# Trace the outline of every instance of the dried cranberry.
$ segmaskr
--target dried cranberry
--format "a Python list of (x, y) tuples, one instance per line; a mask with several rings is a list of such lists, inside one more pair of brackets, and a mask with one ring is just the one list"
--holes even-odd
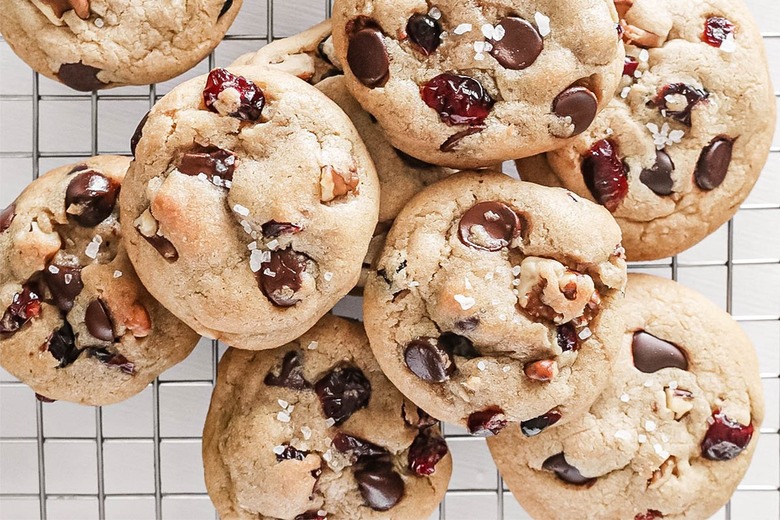
[(54, 358), (59, 361), (58, 368), (63, 368), (75, 362), (81, 353), (75, 344), (75, 337), (72, 328), (66, 320), (59, 329), (53, 332), (47, 343), (47, 349)]
[(654, 520), (663, 518), (663, 514), (659, 511), (655, 510), (648, 510), (644, 513), (640, 513), (635, 516), (634, 520)]
[(333, 445), (339, 452), (348, 453), (356, 460), (365, 457), (371, 457), (387, 455), (388, 453), (386, 449), (363, 439), (343, 433), (338, 433), (333, 439)]
[(593, 145), (582, 161), (581, 168), (585, 183), (597, 202), (605, 206), (610, 212), (614, 212), (628, 193), (628, 169), (624, 162), (619, 158), (616, 145), (610, 140), (600, 140)]
[(310, 452), (308, 451), (299, 450), (288, 444), (289, 445), (284, 445), (285, 447), (283, 452), (279, 454), (278, 452), (276, 455), (277, 461), (280, 462), (284, 460), (296, 460), (301, 461), (305, 459)]
[(633, 78), (635, 73), (638, 68), (638, 61), (636, 58), (629, 56), (625, 56), (624, 61), (623, 76), (629, 76)]
[(406, 27), (406, 31), (410, 40), (420, 52), (427, 56), (431, 54), (437, 49), (441, 42), (440, 38), (442, 31), (440, 23), (432, 17), (418, 13), (410, 17)]
[(488, 116), (495, 102), (490, 95), (476, 79), (466, 76), (449, 73), (444, 73), (428, 81), (421, 89), (421, 95), (427, 106), (436, 110), (442, 121), (450, 125), (481, 125)]
[(218, 68), (210, 71), (203, 93), (204, 102), (209, 110), (219, 113), (216, 103), (223, 92), (229, 89), (234, 89), (239, 95), (239, 106), (235, 111), (224, 115), (228, 115), (246, 121), (256, 121), (260, 119), (262, 111), (265, 105), (265, 97), (263, 92), (256, 84), (244, 77), (235, 75), (223, 68)]
[(279, 222), (272, 220), (262, 224), (262, 233), (267, 238), (276, 238), (283, 234), (294, 234), (299, 232), (302, 230), (302, 226), (301, 226), (287, 222)]
[(702, 454), (705, 458), (715, 461), (725, 461), (733, 459), (746, 449), (752, 437), (754, 429), (752, 424), (744, 425), (734, 421), (718, 410), (713, 413), (712, 422), (701, 444)]
[(445, 440), (441, 437), (433, 432), (431, 428), (425, 428), (419, 432), (409, 449), (408, 456), (408, 464), (410, 469), (420, 476), (427, 476), (432, 475), (435, 471), (435, 466), (448, 454), (448, 447)]
[(543, 430), (559, 421), (562, 417), (561, 413), (556, 410), (552, 410), (538, 417), (525, 421), (521, 422), (521, 430), (526, 437), (531, 437), (540, 434)]
[(41, 304), (40, 297), (34, 288), (27, 284), (23, 286), (21, 293), (14, 294), (12, 302), (6, 310), (0, 320), (0, 333), (15, 333), (30, 320), (38, 317), (41, 313)]
[(579, 350), (579, 339), (574, 326), (570, 321), (557, 327), (556, 333), (557, 335), (557, 343), (563, 352)]
[(364, 408), (368, 405), (371, 395), (371, 386), (370, 382), (359, 368), (350, 366), (336, 368), (328, 373), (315, 383), (315, 389), (326, 417), (334, 419), (336, 424), (341, 424), (354, 414), (358, 410)]
[(119, 183), (91, 169), (81, 172), (71, 180), (67, 188), (65, 196), (65, 207), (69, 217), (83, 227), (94, 227), (108, 217), (113, 211), (121, 187)]
[(282, 387), (297, 390), (302, 390), (311, 388), (311, 384), (304, 378), (299, 352), (295, 351), (290, 351), (285, 354), (278, 375), (270, 371), (265, 377), (264, 383), (269, 386)]
[[(669, 117), (684, 124), (689, 127), (691, 126), (692, 112), (696, 105), (707, 100), (710, 94), (705, 90), (689, 85), (682, 83), (675, 83), (663, 87), (654, 100), (650, 101), (648, 104), (659, 109), (664, 117)], [(672, 110), (668, 109), (669, 100), (667, 98), (673, 96), (684, 96), (686, 100), (686, 106), (680, 110)]]
[(713, 16), (708, 18), (705, 23), (704, 30), (701, 39), (708, 44), (719, 49), (723, 43), (734, 31), (734, 26), (727, 18)]
[(135, 373), (135, 365), (124, 356), (118, 353), (112, 352), (104, 348), (87, 348), (87, 355), (96, 358), (102, 363), (109, 366), (118, 368), (124, 373), (132, 375)]
[(471, 435), (486, 436), (496, 435), (507, 426), (507, 421), (503, 411), (498, 407), (495, 406), (470, 414), (467, 420), (467, 427)]

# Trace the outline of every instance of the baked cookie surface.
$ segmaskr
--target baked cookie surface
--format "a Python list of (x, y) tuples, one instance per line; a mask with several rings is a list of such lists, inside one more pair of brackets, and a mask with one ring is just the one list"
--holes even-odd
[(306, 334), (286, 346), (270, 351), (252, 352), (229, 349), (220, 362), (218, 379), (204, 430), (203, 456), (208, 491), (222, 519), (311, 519), (428, 518), (445, 495), (453, 464), (436, 422), (403, 397), (382, 374), (373, 357), (360, 324), (328, 315)]
[(128, 398), (140, 392), (160, 373), (182, 360), (193, 350), (199, 338), (197, 334), (164, 309), (142, 286), (122, 245), (117, 200), (130, 158), (115, 156), (101, 156), (50, 171), (29, 185), (13, 204), (0, 213), (0, 365), (46, 399), (64, 400), (91, 405), (111, 404)]
[(89, 91), (123, 85), (144, 85), (168, 80), (192, 68), (210, 53), (219, 43), (237, 15), (243, 0), (198, 0), (186, 2), (153, 2), (133, 0), (1, 0), (0, 5), (3, 15), (0, 19), (0, 31), (13, 50), (33, 69), (76, 90)]
[(520, 182), (499, 173), (461, 172), (425, 189), (402, 210), (388, 235), (385, 247), (365, 287), (364, 319), (371, 346), (386, 375), (413, 401), (436, 418), (464, 426), (476, 434), (497, 433), (510, 422), (521, 423), (529, 436), (586, 411), (608, 381), (611, 365), (618, 348), (622, 326), (615, 312), (626, 278), (619, 229), (607, 211), (566, 191)]
[(647, 520), (711, 518), (728, 500), (746, 471), (757, 444), (759, 430), (764, 414), (762, 390), (755, 351), (746, 335), (726, 313), (699, 294), (672, 281), (647, 275), (630, 274), (623, 309), (626, 325), (612, 383), (584, 416), (535, 439), (524, 439), (517, 427), (508, 428), (500, 436), (488, 440), (490, 450), (507, 484), (523, 507), (537, 519), (561, 519), (564, 505), (566, 518)]
[(122, 193), (125, 233), (129, 254), (150, 291), (175, 314), (203, 335), (222, 340), (232, 346), (254, 350), (278, 347), (305, 332), (356, 284), (377, 219), (379, 194), (376, 174), (368, 152), (348, 118), (331, 100), (299, 79), (280, 72), (253, 67), (217, 70), (182, 84), (156, 104), (133, 138), (135, 157)]
[(337, 58), (344, 67), (348, 87), (360, 104), (378, 120), (393, 145), (410, 155), (427, 162), (455, 168), (483, 167), (552, 149), (587, 129), (598, 111), (608, 104), (619, 81), (624, 49), (617, 30), (618, 19), (613, 2), (604, 0), (546, 1), (525, 2), (505, 1), (481, 4), (444, 0), (432, 8), (424, 1), (347, 1), (334, 5), (333, 41)]
[(620, 4), (629, 44), (622, 83), (613, 100), (585, 133), (560, 149), (548, 153), (541, 159), (517, 161), (522, 179), (549, 185), (561, 185), (610, 209), (623, 230), (623, 243), (629, 260), (652, 260), (671, 256), (692, 247), (732, 217), (749, 194), (767, 160), (776, 120), (776, 104), (760, 32), (743, 1), (637, 0)]

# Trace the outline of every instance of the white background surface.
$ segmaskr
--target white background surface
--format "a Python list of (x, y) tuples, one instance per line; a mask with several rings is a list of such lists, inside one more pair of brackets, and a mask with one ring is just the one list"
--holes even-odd
[[(167, 519), (209, 519), (215, 516), (203, 483), (199, 438), (212, 387), (215, 355), (210, 341), (204, 339), (190, 358), (161, 376), (160, 381), (129, 401), (100, 410), (61, 402), (39, 406), (32, 392), (0, 369), (0, 520), (41, 518), (43, 508), (51, 519), (150, 519), (160, 516)], [(680, 280), (726, 309), (731, 294), (731, 309), (755, 343), (759, 352), (768, 412), (754, 461), (730, 507), (715, 517), (719, 519), (761, 520), (780, 518), (780, 438), (778, 434), (780, 404), (780, 136), (776, 135), (767, 168), (746, 204), (734, 220), (732, 241), (727, 225), (699, 245), (681, 255), (674, 265), (669, 259), (646, 271)], [(129, 153), (128, 139), (149, 106), (149, 87), (130, 87), (105, 91), (96, 96), (79, 94), (42, 77), (37, 83), (38, 103), (31, 95), (36, 87), (33, 72), (12, 53), (5, 42), (0, 42), (0, 208), (11, 202), (35, 174), (97, 153)], [(462, 436), (462, 431), (447, 427), (455, 467), (442, 515), (449, 519), (528, 519), (508, 492), (498, 494), (499, 478), (483, 440)], [(212, 65), (225, 66), (240, 54), (259, 48), (267, 39), (292, 35), (325, 17), (324, 0), (277, 0), (270, 11), (265, 0), (247, 0), (229, 35), (214, 54)], [(763, 31), (776, 90), (780, 90), (780, 0), (747, 0)], [(156, 88), (159, 97), (183, 79), (208, 72), (208, 61), (183, 76)], [(349, 315), (360, 305), (354, 299), (338, 307)], [(159, 439), (159, 467), (155, 465), (155, 444)], [(728, 288), (730, 258), (733, 281), (731, 293)]]

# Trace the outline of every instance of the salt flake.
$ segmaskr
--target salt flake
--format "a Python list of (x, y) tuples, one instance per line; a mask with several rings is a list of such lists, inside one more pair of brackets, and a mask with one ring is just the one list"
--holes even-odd
[(460, 304), (461, 308), (465, 311), (470, 309), (474, 306), (476, 302), (473, 297), (456, 294), (453, 298)]
[(466, 33), (472, 30), (473, 26), (469, 23), (462, 23), (455, 28), (453, 32), (457, 35), (461, 35)]
[(536, 12), (534, 16), (537, 26), (539, 33), (543, 38), (550, 34), (551, 31), (550, 26), (550, 18), (542, 14), (543, 13)]

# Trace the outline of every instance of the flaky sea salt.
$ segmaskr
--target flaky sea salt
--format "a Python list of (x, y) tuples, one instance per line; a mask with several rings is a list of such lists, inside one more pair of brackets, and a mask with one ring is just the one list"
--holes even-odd
[(335, 425), (336, 420), (332, 418), (328, 418), (325, 422), (327, 426), (327, 427), (331, 427)]
[(279, 247), (279, 243), (278, 240), (274, 239), (272, 241), (268, 242), (267, 247), (271, 250), (275, 250)]
[(630, 400), (630, 396), (627, 394), (625, 393), (620, 396), (620, 400), (625, 403), (628, 403)]
[(310, 350), (316, 350), (318, 346), (318, 342), (316, 341), (311, 341), (308, 346), (307, 348)]
[(645, 429), (649, 432), (655, 431), (656, 429), (656, 424), (654, 421), (650, 420), (646, 420), (644, 424)]
[(115, 270), (113, 274), (114, 279), (115, 278), (119, 278), (123, 275), (122, 271), (118, 270)]
[(632, 437), (630, 432), (629, 432), (625, 430), (618, 430), (614, 433), (614, 437), (621, 440), (630, 441)]
[(96, 235), (92, 240), (87, 246), (85, 250), (85, 255), (95, 260), (99, 251), (100, 246), (103, 241), (102, 237), (100, 235)]
[(250, 258), (250, 268), (254, 273), (258, 272), (262, 268), (262, 264), (266, 262), (270, 261), (270, 252), (256, 249), (251, 251)]
[(312, 436), (312, 431), (309, 427), (305, 426), (301, 426), (301, 432), (303, 436), (304, 440), (309, 440)]
[(333, 277), (333, 273), (331, 272), (326, 272), (323, 274), (323, 278), (327, 281), (331, 281)]
[(736, 51), (736, 42), (733, 34), (728, 34), (725, 40), (721, 44), (719, 49), (727, 53), (732, 53)]
[(289, 405), (290, 404), (286, 401), (282, 399), (278, 399), (277, 401), (280, 406), (284, 409), (287, 409)]
[(630, 93), (631, 89), (631, 87), (629, 86), (627, 86), (623, 88), (620, 94), (621, 98), (626, 99)]
[(505, 372), (505, 373), (510, 371), (512, 366), (506, 365), (502, 367), (502, 371)]
[(249, 209), (239, 204), (235, 204), (233, 207), (233, 211), (238, 214), (242, 216), (248, 216), (249, 214)]
[(277, 455), (281, 455), (285, 451), (286, 447), (283, 445), (280, 445), (273, 447), (272, 451)]
[(646, 49), (642, 49), (639, 54), (638, 58), (640, 62), (647, 62), (649, 59), (649, 51)]
[(287, 412), (283, 411), (279, 411), (277, 415), (277, 420), (281, 422), (288, 423), (290, 422), (290, 416)]
[(637, 437), (637, 439), (638, 443), (642, 444), (648, 441), (646, 435), (642, 434), (638, 434)]
[(473, 27), (472, 24), (468, 23), (464, 23), (460, 24), (455, 28), (453, 32), (457, 35), (461, 35), (471, 31)]
[(55, 274), (59, 273), (60, 270), (59, 269), (56, 265), (50, 265), (47, 269), (50, 273)]
[(429, 10), (428, 14), (431, 18), (435, 20), (439, 20), (441, 18), (442, 14), (439, 8), (435, 7), (433, 7)]
[(550, 18), (539, 12), (536, 12), (534, 16), (537, 26), (539, 33), (543, 37), (545, 37), (551, 33), (550, 24)]
[(264, 275), (271, 277), (276, 277), (276, 272), (273, 271), (268, 268), (266, 268), (263, 272)]
[(515, 276), (516, 277), (520, 275), (521, 273), (521, 266), (517, 265), (515, 266), (513, 266), (511, 271), (514, 277)]
[(487, 366), (485, 362), (483, 361), (479, 361), (477, 364), (477, 368), (481, 371), (483, 371), (485, 370)]
[(453, 296), (455, 300), (461, 307), (463, 311), (468, 310), (475, 306), (476, 300), (472, 297), (459, 294)]

